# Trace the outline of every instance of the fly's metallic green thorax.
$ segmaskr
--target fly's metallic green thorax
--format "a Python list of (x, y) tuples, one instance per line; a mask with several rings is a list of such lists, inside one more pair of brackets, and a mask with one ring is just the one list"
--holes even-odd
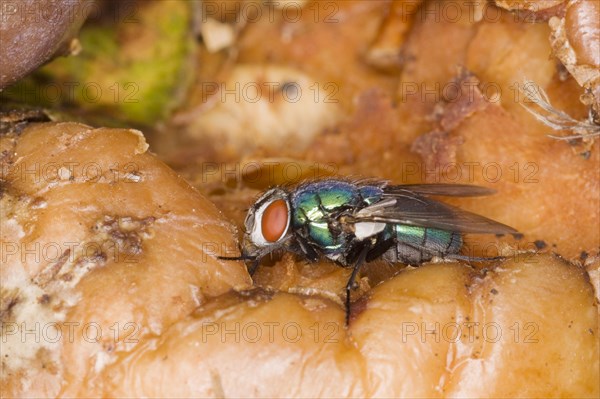
[(359, 186), (343, 181), (325, 180), (310, 183), (299, 186), (292, 195), (291, 203), (293, 211), (292, 222), (293, 228), (301, 231), (308, 238), (322, 249), (324, 254), (336, 254), (344, 251), (345, 247), (351, 238), (344, 231), (344, 227), (340, 218), (345, 214), (351, 215), (353, 211), (369, 205), (379, 200), (384, 192), (379, 186)]
[(346, 288), (346, 323), (349, 319), (350, 292), (361, 265), (378, 258), (417, 266), (434, 258), (470, 260), (490, 260), (459, 255), (463, 242), (462, 233), (505, 234), (516, 234), (516, 230), (500, 223), (429, 198), (430, 195), (447, 196), (478, 196), (492, 194), (492, 190), (478, 186), (433, 184), (393, 186), (381, 181), (354, 181), (338, 179), (326, 179), (306, 182), (292, 188), (276, 187), (264, 193), (249, 210), (245, 224), (246, 232), (241, 256), (227, 259), (246, 260), (251, 275), (257, 269), (261, 258), (279, 249), (295, 253), (310, 261), (315, 261), (321, 257), (326, 257), (345, 267), (354, 267)]

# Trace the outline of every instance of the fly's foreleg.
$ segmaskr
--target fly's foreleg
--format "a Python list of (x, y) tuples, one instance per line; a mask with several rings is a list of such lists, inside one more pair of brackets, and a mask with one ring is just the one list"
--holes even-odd
[(348, 327), (350, 319), (350, 294), (351, 290), (355, 288), (355, 283), (356, 277), (362, 266), (366, 261), (367, 255), (371, 248), (370, 245), (366, 245), (361, 251), (354, 265), (353, 270), (349, 279), (346, 286), (345, 316), (345, 326)]

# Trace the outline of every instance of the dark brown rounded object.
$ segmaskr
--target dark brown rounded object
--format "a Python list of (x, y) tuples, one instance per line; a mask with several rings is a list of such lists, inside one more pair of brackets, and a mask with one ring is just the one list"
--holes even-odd
[(55, 56), (73, 53), (73, 45), (72, 40), (85, 20), (88, 14), (94, 10), (94, 3), (90, 0), (20, 0), (18, 1), (3, 1), (0, 7), (0, 91), (12, 84)]

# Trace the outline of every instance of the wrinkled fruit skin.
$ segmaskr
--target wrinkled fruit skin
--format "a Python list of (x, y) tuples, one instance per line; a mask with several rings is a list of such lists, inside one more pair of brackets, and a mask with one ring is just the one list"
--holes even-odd
[[(546, 397), (550, 396), (595, 397), (599, 396), (598, 307), (590, 275), (597, 276), (597, 264), (588, 271), (553, 255), (517, 254), (481, 273), (462, 263), (441, 263), (406, 269), (373, 288), (353, 304), (351, 325), (345, 330), (343, 305), (315, 290), (267, 290), (254, 288), (242, 263), (219, 261), (214, 256), (222, 247), (235, 248), (234, 230), (213, 205), (150, 153), (141, 132), (125, 129), (95, 129), (76, 123), (37, 123), (2, 137), (2, 224), (1, 313), (3, 325), (2, 396), (33, 396), (157, 396), (312, 397), (316, 396), (419, 397)], [(37, 322), (62, 328), (62, 339), (53, 340), (57, 332), (48, 328), (38, 343), (30, 333), (23, 342), (19, 326)], [(343, 287), (348, 274), (336, 267), (331, 278), (334, 286)], [(55, 257), (42, 248), (61, 248)], [(282, 268), (281, 261), (270, 269)], [(326, 267), (318, 263), (307, 268)]]
[[(54, 396), (63, 391), (68, 396), (119, 352), (131, 350), (142, 336), (161, 334), (174, 322), (186, 316), (208, 297), (222, 294), (233, 288), (249, 288), (251, 281), (243, 266), (215, 260), (216, 242), (233, 248), (233, 226), (223, 219), (218, 210), (159, 160), (147, 152), (148, 145), (140, 131), (125, 129), (95, 129), (76, 123), (46, 123), (29, 125), (25, 130), (2, 137), (2, 224), (1, 313), (6, 341), (2, 343), (2, 391), (11, 396)], [(11, 334), (12, 329), (37, 325), (52, 333), (52, 339), (22, 339), (20, 334)], [(99, 330), (91, 340), (87, 333), (90, 328)]]

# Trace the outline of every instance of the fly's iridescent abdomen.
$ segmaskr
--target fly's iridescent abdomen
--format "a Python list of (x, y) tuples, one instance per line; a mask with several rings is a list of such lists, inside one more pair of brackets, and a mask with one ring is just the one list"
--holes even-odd
[(429, 261), (435, 256), (442, 258), (460, 253), (463, 243), (462, 235), (460, 233), (436, 229), (396, 224), (386, 228), (383, 238), (393, 237), (396, 241), (396, 245), (384, 254), (384, 259), (391, 262), (400, 262), (415, 266), (422, 264), (424, 262)]

